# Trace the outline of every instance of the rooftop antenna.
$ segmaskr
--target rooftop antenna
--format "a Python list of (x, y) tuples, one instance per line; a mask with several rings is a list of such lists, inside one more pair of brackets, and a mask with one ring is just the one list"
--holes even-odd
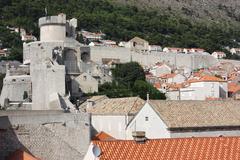
[(100, 156), (101, 154), (101, 150), (97, 145), (93, 145), (92, 151), (95, 157), (96, 158)]
[(47, 7), (45, 7), (45, 14), (47, 17), (48, 14)]

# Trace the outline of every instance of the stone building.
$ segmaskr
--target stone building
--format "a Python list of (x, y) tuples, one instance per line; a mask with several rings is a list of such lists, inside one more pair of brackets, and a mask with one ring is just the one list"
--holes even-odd
[(88, 113), (91, 113), (91, 123), (93, 127), (93, 133), (96, 132), (100, 132), (102, 131), (112, 136), (117, 139), (126, 139), (126, 129), (128, 125), (137, 113), (142, 107), (145, 103), (145, 101), (138, 97), (115, 98), (108, 98), (104, 96), (95, 96), (88, 100), (80, 106), (82, 111), (84, 111)]
[[(70, 102), (69, 98), (80, 98), (82, 91), (80, 84), (82, 80), (77, 78), (87, 72), (90, 73), (94, 65), (90, 60), (90, 48), (83, 45), (75, 40), (76, 36), (75, 31), (77, 22), (76, 19), (66, 20), (66, 15), (60, 14), (57, 16), (44, 17), (39, 19), (40, 35), (40, 41), (25, 43), (23, 47), (23, 60), (24, 64), (17, 67), (11, 67), (7, 64), (6, 76), (4, 79), (0, 100), (1, 106), (0, 108), (7, 111), (0, 111), (0, 160), (4, 159), (12, 153), (21, 150), (29, 153), (43, 160), (55, 160), (78, 159), (82, 159), (86, 151), (90, 141), (91, 134), (90, 115), (86, 113), (82, 113), (78, 112), (75, 106)], [(94, 80), (94, 91), (97, 91), (97, 80)], [(73, 83), (79, 87), (75, 90)], [(90, 91), (84, 85), (86, 91)], [(92, 74), (87, 75), (92, 78)]]
[(74, 91), (74, 89), (77, 89), (81, 91), (79, 92), (88, 93), (93, 93), (98, 91), (98, 81), (89, 74), (87, 73), (82, 73), (82, 74), (75, 78), (74, 81), (75, 82), (71, 82), (73, 83), (71, 84), (76, 86), (72, 86), (72, 91), (76, 93), (80, 91)]
[(149, 42), (143, 39), (138, 37), (135, 37), (128, 42), (130, 45), (130, 49), (137, 52), (147, 52), (149, 49)]
[[(43, 17), (39, 19), (40, 35), (40, 41), (28, 43), (24, 43), (23, 48), (23, 63), (30, 69), (29, 73), (21, 75), (21, 77), (30, 77), (27, 79), (31, 79), (28, 87), (19, 88), (17, 92), (12, 92), (16, 82), (13, 80), (17, 79), (14, 74), (6, 76), (4, 83), (0, 100), (1, 107), (7, 99), (10, 103), (16, 101), (22, 104), (25, 103), (24, 99), (14, 98), (23, 96), (24, 91), (29, 91), (28, 95), (31, 93), (32, 104), (31, 108), (34, 110), (51, 109), (57, 109), (73, 107), (68, 99), (69, 95), (73, 99), (80, 99), (83, 92), (87, 93), (89, 91), (98, 92), (98, 83), (95, 83), (93, 76), (88, 88), (87, 86), (81, 85), (82, 79), (77, 77), (88, 72), (90, 77), (92, 72), (96, 64), (91, 61), (90, 48), (82, 44), (75, 40), (76, 34), (77, 20), (75, 19), (67, 20), (65, 14), (60, 14), (56, 16)], [(94, 70), (94, 77), (97, 74), (101, 75), (102, 70), (98, 70), (98, 74)], [(85, 87), (76, 90), (75, 86)]]

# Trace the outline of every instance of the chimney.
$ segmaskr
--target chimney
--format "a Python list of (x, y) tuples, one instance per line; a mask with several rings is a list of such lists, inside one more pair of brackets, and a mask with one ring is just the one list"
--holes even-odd
[(92, 108), (94, 104), (94, 101), (93, 101), (89, 99), (87, 99), (87, 110)]
[(147, 104), (149, 101), (149, 93), (147, 93)]
[(134, 139), (137, 143), (145, 143), (145, 142), (147, 139), (145, 135), (145, 131), (134, 131), (133, 130), (132, 135)]

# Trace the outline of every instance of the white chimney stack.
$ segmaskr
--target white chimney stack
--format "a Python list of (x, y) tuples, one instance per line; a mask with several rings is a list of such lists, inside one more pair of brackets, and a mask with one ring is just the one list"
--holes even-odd
[(133, 130), (132, 135), (134, 139), (137, 143), (145, 143), (145, 142), (147, 139), (145, 135), (145, 131), (134, 131)]
[(95, 102), (91, 101), (93, 100), (87, 99), (87, 110), (92, 109), (92, 108), (94, 104), (93, 103)]
[(149, 102), (149, 93), (147, 93), (147, 102)]

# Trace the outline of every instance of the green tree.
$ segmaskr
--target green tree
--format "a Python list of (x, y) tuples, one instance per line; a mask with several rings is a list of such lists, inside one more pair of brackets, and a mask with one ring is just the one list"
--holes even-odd
[(131, 62), (129, 63), (119, 64), (113, 71), (114, 79), (112, 83), (103, 83), (105, 84), (99, 86), (99, 93), (97, 93), (102, 95), (102, 94), (106, 95), (111, 98), (124, 97), (140, 96), (142, 99), (146, 99), (148, 93), (151, 99), (166, 99), (165, 95), (152, 86), (152, 85), (145, 81), (145, 75), (142, 67), (136, 62)]
[(146, 100), (147, 98), (147, 93), (149, 94), (149, 98), (152, 99), (166, 99), (165, 94), (162, 93), (152, 86), (152, 85), (145, 81), (140, 80), (136, 80), (138, 81), (135, 81), (133, 88), (132, 87), (133, 92), (140, 96), (141, 98)]
[(112, 71), (114, 80), (115, 80), (120, 83), (130, 88), (133, 86), (135, 81), (137, 80), (141, 80), (145, 81), (145, 74), (143, 68), (136, 62), (131, 62), (123, 64), (118, 64)]

